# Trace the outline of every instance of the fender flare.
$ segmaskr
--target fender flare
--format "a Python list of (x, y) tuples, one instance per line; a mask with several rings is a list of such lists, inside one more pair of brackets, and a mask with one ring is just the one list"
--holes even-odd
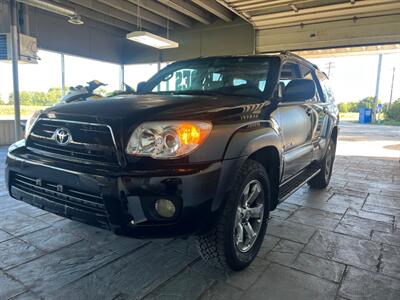
[(276, 129), (266, 124), (270, 124), (270, 122), (263, 122), (263, 126), (249, 130), (249, 125), (246, 125), (238, 129), (232, 136), (226, 148), (224, 155), (223, 165), (220, 176), (216, 195), (211, 208), (213, 212), (222, 209), (225, 205), (225, 197), (227, 192), (231, 190), (233, 181), (244, 162), (254, 153), (266, 147), (274, 147), (278, 150), (279, 156), (280, 173), (283, 169), (283, 165), (282, 150), (283, 149), (281, 137)]

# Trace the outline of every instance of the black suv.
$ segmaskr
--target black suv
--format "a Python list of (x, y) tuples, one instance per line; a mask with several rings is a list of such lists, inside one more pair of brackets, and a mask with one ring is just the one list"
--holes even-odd
[(7, 158), (6, 181), (11, 196), (40, 208), (71, 219), (108, 229), (118, 234), (141, 238), (149, 238), (196, 235), (201, 256), (205, 259), (236, 270), (244, 269), (255, 257), (263, 241), (270, 213), (283, 200), (306, 182), (312, 188), (322, 189), (328, 185), (331, 176), (338, 130), (338, 112), (325, 75), (313, 64), (293, 54), (283, 53), (279, 55), (202, 58), (172, 63), (147, 81), (139, 84), (137, 93), (98, 100), (90, 100), (57, 105), (35, 115), (26, 123), (26, 138), (10, 146)]

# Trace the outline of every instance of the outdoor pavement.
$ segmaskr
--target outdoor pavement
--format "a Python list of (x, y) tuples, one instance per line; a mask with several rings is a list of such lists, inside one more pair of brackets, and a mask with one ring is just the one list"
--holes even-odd
[[(113, 299), (117, 300), (138, 299), (311, 299), (400, 299), (400, 127), (372, 126), (342, 123), (337, 158), (331, 185), (324, 191), (311, 191), (305, 186), (283, 203), (273, 212), (263, 246), (258, 257), (246, 271), (232, 273), (224, 273), (209, 266), (199, 258), (193, 240), (138, 240), (119, 237), (108, 232), (59, 217), (10, 198), (4, 188), (4, 175), (0, 180), (0, 299)], [(0, 156), (3, 161), (7, 150), (0, 147)], [(1, 164), (0, 173), (5, 167)]]

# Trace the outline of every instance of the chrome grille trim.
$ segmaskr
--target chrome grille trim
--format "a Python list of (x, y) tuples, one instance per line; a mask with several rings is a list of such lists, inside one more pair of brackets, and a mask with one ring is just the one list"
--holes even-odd
[[(115, 136), (110, 125), (104, 124), (77, 121), (61, 119), (39, 118), (35, 123), (28, 138), (27, 145), (28, 148), (43, 155), (50, 154), (60, 159), (81, 163), (96, 163), (105, 165), (116, 164), (121, 165), (120, 156), (119, 158)], [(53, 138), (40, 135), (34, 133), (35, 127), (40, 126), (47, 127), (55, 129), (63, 125), (51, 124), (47, 124), (42, 122), (56, 122), (66, 124), (73, 124), (87, 126), (104, 128), (106, 130), (98, 130), (91, 128), (79, 128), (80, 131), (90, 134), (96, 133), (103, 134), (108, 134), (112, 144), (108, 147), (101, 144), (79, 142), (73, 140), (63, 149), (59, 145), (55, 144), (53, 145), (54, 140)], [(103, 162), (99, 160), (102, 157), (107, 157), (107, 156), (96, 154), (101, 151), (110, 151), (112, 147), (116, 162)], [(50, 134), (54, 131), (41, 129), (44, 132)], [(95, 153), (84, 153), (83, 149), (89, 150), (89, 152), (93, 151)], [(74, 157), (74, 153), (78, 156), (79, 157)], [(33, 136), (32, 140), (28, 139)], [(98, 159), (90, 159), (90, 157)], [(66, 154), (71, 152), (71, 155)]]

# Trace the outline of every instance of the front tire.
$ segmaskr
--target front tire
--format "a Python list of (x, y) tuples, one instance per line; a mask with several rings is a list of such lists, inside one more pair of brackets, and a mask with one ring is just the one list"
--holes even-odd
[(336, 146), (335, 142), (331, 139), (328, 145), (328, 148), (324, 158), (321, 162), (321, 169), (320, 173), (313, 178), (308, 182), (308, 185), (313, 189), (322, 189), (326, 188), (329, 184), (332, 175), (334, 159), (335, 159)]
[(248, 266), (254, 259), (259, 251), (265, 235), (269, 214), (270, 192), (270, 186), (269, 179), (264, 167), (259, 163), (252, 160), (247, 160), (243, 165), (234, 181), (234, 185), (227, 198), (226, 206), (220, 218), (215, 227), (205, 234), (198, 236), (197, 241), (199, 252), (203, 259), (224, 269), (242, 270)]

